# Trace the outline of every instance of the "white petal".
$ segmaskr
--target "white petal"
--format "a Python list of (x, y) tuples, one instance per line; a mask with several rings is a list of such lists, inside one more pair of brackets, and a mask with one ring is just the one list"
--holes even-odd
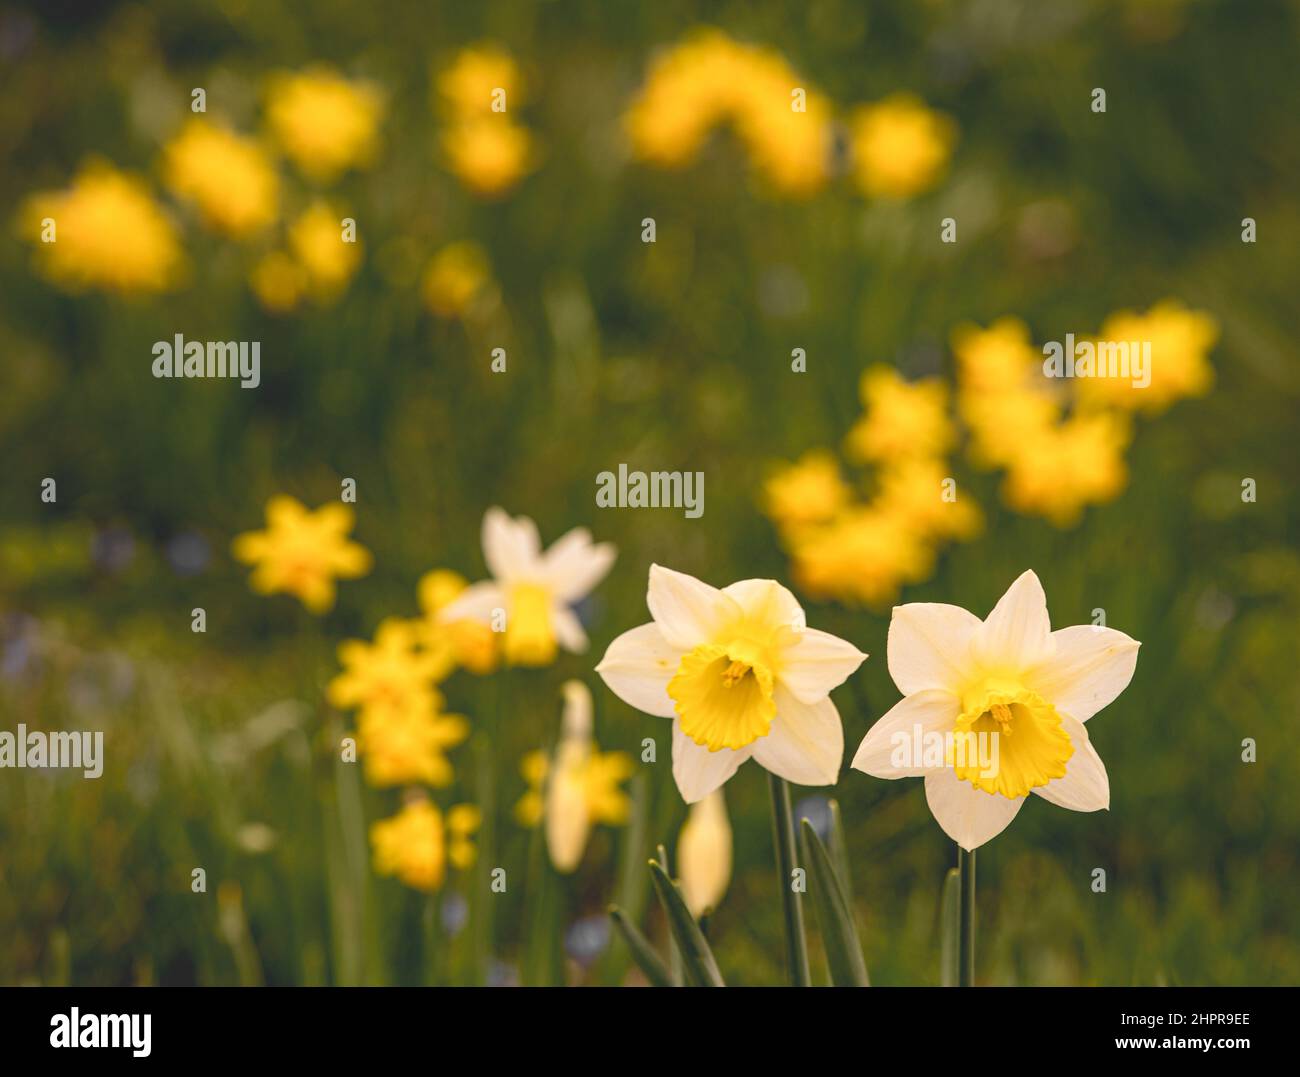
[(777, 715), (768, 734), (752, 743), (753, 756), (764, 768), (786, 780), (801, 785), (832, 785), (837, 781), (844, 754), (843, 728), (837, 710), (828, 697), (810, 705), (802, 702), (778, 685), (775, 696)]
[(1052, 634), (1055, 642), (1055, 654), (1045, 662), (1023, 674), (1021, 681), (1063, 712), (1083, 723), (1115, 699), (1127, 686), (1134, 674), (1140, 643), (1121, 632), (1100, 626), (1082, 625), (1065, 628)]
[(927, 767), (922, 764), (929, 734), (943, 735), (953, 731), (960, 711), (960, 699), (955, 694), (939, 689), (928, 689), (903, 698), (871, 727), (850, 764), (854, 768), (880, 778), (894, 778), (924, 775), (932, 770), (946, 768), (946, 754), (941, 753), (939, 767)]
[(611, 543), (592, 544), (590, 533), (584, 528), (575, 528), (556, 541), (542, 556), (542, 568), (545, 580), (555, 595), (562, 600), (572, 603), (584, 597), (607, 575), (617, 556), (616, 549)]
[(569, 653), (583, 653), (587, 650), (589, 642), (585, 631), (577, 615), (567, 605), (552, 605), (551, 614), (558, 642)]
[(971, 664), (971, 643), (982, 622), (975, 615), (958, 606), (935, 603), (910, 603), (894, 608), (888, 633), (887, 660), (890, 675), (901, 692), (908, 695), (928, 689), (945, 689), (959, 692), (967, 678)]
[(1108, 777), (1103, 763), (1091, 744), (1085, 727), (1073, 718), (1062, 715), (1063, 724), (1073, 743), (1074, 752), (1067, 764), (1067, 772), (1064, 777), (1051, 781), (1045, 786), (1036, 787), (1033, 792), (1049, 802), (1070, 810), (1088, 812), (1109, 808), (1110, 795)]
[(540, 558), (540, 540), (535, 523), (531, 519), (522, 516), (512, 520), (504, 510), (495, 506), (485, 512), (482, 528), (482, 541), (485, 561), (494, 578), (506, 582), (537, 574)]
[(638, 710), (661, 717), (675, 717), (674, 701), (667, 695), (667, 685), (679, 667), (682, 651), (668, 644), (654, 621), (622, 633), (610, 645), (596, 670), (610, 689), (622, 700)]
[(850, 643), (823, 631), (805, 627), (779, 654), (779, 680), (800, 702), (811, 703), (823, 698), (857, 669), (868, 656)]
[(493, 581), (483, 581), (469, 586), (439, 612), (439, 620), (445, 623), (465, 619), (487, 622), (491, 620), (493, 609), (506, 609), (505, 591)]
[(702, 799), (725, 783), (752, 754), (750, 747), (737, 750), (723, 749), (711, 753), (708, 748), (697, 744), (681, 731), (679, 719), (673, 722), (672, 761), (674, 778), (684, 800), (690, 804)]
[(1051, 655), (1054, 646), (1044, 591), (1035, 572), (1025, 571), (1007, 590), (974, 636), (973, 648), (976, 659), (990, 669), (1010, 673), (1017, 673), (1047, 660)]
[(947, 835), (967, 851), (972, 850), (985, 843), (1006, 828), (1026, 801), (1025, 797), (1010, 799), (998, 794), (987, 793), (958, 778), (952, 770), (947, 768), (926, 774), (925, 785), (927, 802), (936, 820)]
[(650, 569), (647, 603), (653, 617), (668, 643), (686, 650), (711, 639), (727, 622), (741, 618), (741, 610), (736, 601), (721, 591), (691, 576), (652, 564)]
[(801, 628), (806, 622), (803, 610), (795, 596), (786, 588), (775, 580), (765, 579), (749, 579), (734, 583), (722, 589), (723, 593), (734, 599), (748, 618), (769, 626), (783, 625), (792, 629)]

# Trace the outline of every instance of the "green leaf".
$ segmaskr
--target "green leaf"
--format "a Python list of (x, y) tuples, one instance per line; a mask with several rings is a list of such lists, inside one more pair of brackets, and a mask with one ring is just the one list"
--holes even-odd
[(656, 892), (666, 912), (669, 927), (680, 951), (687, 980), (692, 986), (725, 986), (713, 955), (697, 923), (689, 911), (679, 890), (658, 862), (651, 860), (649, 864)]
[(853, 908), (853, 888), (841, 811), (837, 800), (832, 798), (829, 802), (830, 825), (828, 839), (828, 850), (836, 875), (840, 882), (848, 907)]
[(835, 986), (869, 986), (867, 971), (852, 912), (826, 849), (808, 820), (803, 819), (801, 828), (811, 879), (813, 897), (832, 981)]
[(960, 879), (958, 869), (952, 868), (946, 874), (942, 893), (941, 906), (941, 987), (958, 987), (958, 947)]
[(652, 985), (658, 987), (677, 987), (668, 969), (645, 937), (635, 926), (620, 907), (613, 905), (608, 909), (611, 919), (626, 943), (633, 958)]

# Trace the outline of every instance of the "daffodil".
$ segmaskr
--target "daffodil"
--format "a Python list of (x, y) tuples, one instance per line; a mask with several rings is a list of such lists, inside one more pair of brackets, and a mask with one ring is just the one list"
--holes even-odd
[(1132, 432), (1126, 415), (1112, 412), (1083, 413), (1025, 439), (1010, 458), (1002, 493), (1007, 504), (1021, 513), (1043, 516), (1057, 527), (1068, 527), (1077, 523), (1086, 505), (1111, 501), (1123, 491), (1127, 481), (1127, 469), (1123, 454)]
[(826, 525), (798, 535), (792, 549), (792, 575), (797, 586), (810, 596), (835, 600), (847, 604), (883, 607), (896, 598), (902, 585), (924, 579), (934, 567), (934, 550), (924, 537), (903, 515), (868, 505), (851, 508)]
[(858, 185), (867, 195), (900, 198), (912, 197), (933, 186), (946, 168), (956, 137), (956, 126), (950, 118), (929, 108), (915, 95), (899, 93), (873, 104), (860, 107), (850, 121), (851, 148)]
[(267, 530), (243, 533), (233, 540), (232, 551), (237, 560), (256, 566), (249, 582), (253, 589), (264, 594), (286, 592), (295, 595), (312, 613), (324, 613), (333, 606), (335, 599), (335, 579), (364, 576), (370, 569), (373, 560), (368, 550), (346, 537), (353, 524), (353, 511), (341, 503), (326, 504), (313, 512), (288, 495), (278, 495), (267, 502)]
[(691, 806), (687, 820), (680, 833), (676, 853), (679, 880), (687, 906), (697, 918), (718, 907), (730, 881), (733, 855), (732, 831), (727, 815), (723, 791), (718, 789)]
[(359, 241), (347, 241), (344, 237), (343, 219), (346, 214), (323, 200), (315, 200), (290, 225), (288, 231), (289, 248), (296, 262), (304, 271), (307, 290), (321, 303), (331, 302), (345, 289), (361, 261), (361, 245)]
[(268, 88), (267, 119), (272, 132), (286, 153), (307, 176), (319, 182), (331, 182), (348, 168), (367, 166), (374, 156), (378, 142), (378, 128), (385, 108), (378, 88), (364, 81), (350, 81), (331, 68), (319, 65), (300, 72), (277, 75), (270, 82)]
[(243, 237), (264, 228), (274, 220), (278, 209), (279, 178), (269, 157), (258, 143), (202, 117), (193, 117), (163, 149), (164, 181), (177, 195), (194, 203), (210, 227), (236, 237)]
[(428, 892), (440, 890), (444, 882), (448, 863), (460, 871), (473, 866), (477, 854), (471, 837), (481, 825), (481, 813), (476, 806), (465, 804), (453, 806), (444, 818), (443, 813), (425, 797), (417, 795), (408, 801), (395, 817), (373, 823), (370, 830), (376, 872), (381, 875), (394, 876), (408, 886)]
[(489, 198), (502, 196), (517, 184), (519, 180), (531, 170), (536, 159), (534, 140), (527, 129), (511, 120), (507, 114), (490, 114), (457, 121), (443, 132), (442, 142), (451, 170), (474, 193)]
[(327, 689), (327, 698), (335, 707), (358, 708), (364, 713), (384, 715), (440, 706), (442, 702), (433, 686), (436, 677), (441, 670), (437, 658), (421, 651), (417, 623), (389, 617), (378, 626), (373, 644), (358, 640), (347, 640), (338, 647), (338, 658), (345, 669), (331, 681)]
[(40, 192), (27, 198), (19, 217), (23, 234), (35, 243), (36, 263), (42, 274), (59, 286), (74, 293), (91, 287), (121, 294), (160, 292), (173, 287), (183, 272), (184, 260), (175, 226), (140, 179), (97, 159), (85, 165), (66, 190)]
[(797, 531), (801, 528), (833, 519), (852, 499), (852, 490), (844, 480), (835, 457), (827, 450), (809, 450), (793, 464), (786, 464), (774, 469), (764, 484), (764, 507), (767, 514), (784, 530)]
[(437, 787), (450, 786), (454, 776), (454, 770), (446, 754), (448, 750), (464, 742), (469, 734), (469, 722), (464, 716), (440, 712), (426, 703), (418, 703), (405, 710), (362, 711), (358, 718), (357, 747), (362, 759), (367, 782), (377, 787), (421, 783)]
[(626, 824), (630, 809), (629, 799), (619, 785), (632, 775), (633, 763), (625, 752), (599, 752), (592, 735), (592, 698), (585, 684), (572, 679), (563, 686), (564, 705), (561, 736), (552, 761), (542, 752), (530, 753), (520, 768), (531, 787), (516, 807), (516, 817), (525, 825), (544, 824), (548, 852), (555, 869), (566, 874), (575, 871), (585, 850), (592, 826), (602, 824), (617, 826)]
[(853, 673), (866, 656), (844, 640), (806, 626), (803, 610), (790, 592), (774, 580), (750, 579), (718, 589), (688, 575), (651, 565), (647, 601), (653, 620), (614, 639), (596, 670), (615, 694), (640, 711), (672, 719), (673, 774), (683, 798), (692, 804), (722, 785), (749, 757), (780, 778), (806, 785), (834, 784), (843, 758), (843, 730), (829, 692)]
[(948, 388), (939, 378), (929, 378), (911, 382), (904, 380), (894, 368), (877, 363), (865, 371), (860, 381), (860, 396), (866, 414), (847, 436), (845, 446), (847, 455), (860, 462), (891, 461), (906, 457), (933, 457), (943, 455), (955, 442), (955, 433), (948, 415)]
[(435, 315), (445, 318), (457, 318), (465, 315), (490, 284), (490, 272), (486, 254), (477, 243), (462, 241), (446, 245), (433, 256), (424, 273), (421, 290), (425, 305)]
[(572, 607), (596, 586), (611, 569), (617, 552), (611, 543), (594, 543), (586, 528), (573, 528), (543, 553), (536, 524), (527, 517), (513, 518), (496, 506), (486, 512), (482, 529), (483, 556), (494, 579), (472, 585), (442, 611), (445, 619), (472, 618), (501, 630), (493, 621), (504, 621), (503, 651), (508, 664), (540, 667), (553, 661), (560, 647), (577, 654), (587, 650), (587, 635)]
[(497, 90), (504, 92), (506, 109), (523, 102), (523, 87), (518, 66), (511, 55), (495, 44), (484, 43), (462, 49), (451, 64), (436, 77), (435, 86), (437, 94), (451, 111), (459, 116), (492, 113)]
[(1109, 807), (1109, 782), (1103, 763), (1091, 744), (1085, 723), (1123, 692), (1134, 674), (1139, 643), (1118, 630), (1088, 624), (1051, 631), (1045, 595), (1036, 574), (1027, 570), (1011, 586), (984, 621), (958, 606), (932, 603), (905, 604), (894, 609), (888, 636), (888, 669), (904, 698), (871, 728), (853, 759), (854, 768), (884, 779), (924, 775), (928, 805), (942, 829), (965, 850), (973, 850), (998, 834), (1010, 823), (1032, 793), (1056, 805), (1077, 811), (1093, 811)]

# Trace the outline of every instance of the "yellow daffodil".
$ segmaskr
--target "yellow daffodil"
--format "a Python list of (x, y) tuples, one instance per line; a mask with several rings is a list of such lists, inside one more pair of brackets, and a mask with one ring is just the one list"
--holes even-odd
[(503, 91), (506, 110), (524, 102), (523, 87), (518, 66), (512, 56), (498, 46), (490, 43), (483, 43), (462, 49), (451, 64), (436, 77), (435, 88), (442, 103), (459, 117), (493, 112), (496, 91)]
[(308, 286), (308, 275), (301, 265), (290, 255), (282, 251), (271, 251), (260, 258), (250, 273), (249, 282), (258, 300), (265, 309), (273, 313), (282, 313), (292, 310), (298, 305)]
[(1127, 483), (1127, 470), (1123, 454), (1131, 436), (1130, 424), (1124, 415), (1107, 412), (1077, 415), (1022, 442), (1017, 452), (1010, 458), (1002, 491), (1006, 503), (1018, 512), (1043, 516), (1059, 528), (1075, 525), (1087, 505), (1103, 503), (1117, 498)]
[(446, 619), (472, 618), (501, 630), (493, 621), (504, 621), (503, 653), (511, 665), (540, 666), (553, 662), (559, 647), (579, 654), (589, 645), (586, 634), (572, 607), (608, 574), (617, 554), (611, 543), (594, 544), (586, 528), (573, 528), (543, 553), (536, 524), (526, 517), (511, 519), (501, 508), (493, 507), (486, 512), (481, 533), (485, 560), (494, 579), (472, 585), (442, 610)]
[(464, 316), (489, 287), (491, 280), (487, 256), (481, 246), (468, 240), (450, 244), (438, 251), (430, 261), (424, 273), (421, 290), (425, 306), (434, 314), (443, 318), (458, 318)]
[(308, 289), (319, 302), (330, 302), (344, 290), (359, 265), (361, 257), (361, 241), (344, 241), (343, 218), (347, 215), (325, 202), (319, 200), (312, 203), (290, 226), (288, 233), (289, 247), (297, 263), (304, 270)]
[(1075, 385), (1082, 400), (1154, 415), (1164, 411), (1179, 398), (1205, 396), (1213, 382), (1213, 369), (1207, 356), (1220, 334), (1216, 319), (1206, 313), (1190, 310), (1177, 300), (1169, 299), (1157, 304), (1144, 314), (1122, 311), (1109, 316), (1098, 334), (1101, 341), (1127, 343), (1131, 348), (1150, 343), (1150, 383), (1139, 387), (1129, 377), (1095, 377), (1076, 380)]
[(326, 696), (335, 707), (360, 709), (364, 713), (382, 716), (405, 713), (420, 709), (435, 709), (442, 704), (433, 686), (436, 675), (441, 671), (437, 659), (421, 649), (417, 623), (389, 617), (378, 626), (373, 643), (356, 640), (345, 641), (338, 647), (338, 657), (344, 669), (329, 684)]
[(683, 798), (692, 804), (721, 786), (749, 757), (781, 778), (806, 786), (835, 783), (843, 757), (843, 733), (837, 710), (828, 695), (867, 658), (856, 647), (827, 633), (806, 627), (803, 610), (790, 592), (773, 580), (744, 580), (720, 590), (687, 575), (651, 565), (647, 601), (653, 620), (614, 639), (596, 671), (622, 700), (647, 713), (672, 719), (673, 774)]
[(783, 529), (794, 530), (833, 519), (852, 500), (852, 490), (844, 480), (835, 457), (827, 450), (809, 450), (796, 463), (779, 466), (764, 483), (764, 504), (766, 513)]
[(465, 741), (469, 734), (469, 723), (464, 716), (439, 712), (424, 702), (404, 710), (363, 710), (358, 719), (357, 746), (363, 760), (366, 780), (377, 788), (418, 782), (442, 788), (451, 784), (455, 773), (445, 752)]
[(338, 503), (327, 504), (312, 512), (291, 496), (278, 495), (267, 502), (267, 530), (244, 533), (234, 539), (231, 550), (237, 560), (256, 566), (249, 582), (254, 591), (265, 594), (285, 592), (295, 595), (313, 613), (323, 613), (333, 606), (335, 599), (335, 578), (357, 578), (369, 572), (372, 562), (370, 552), (346, 537), (353, 524), (353, 512), (349, 507)]
[(378, 146), (378, 129), (384, 110), (382, 98), (377, 88), (367, 82), (347, 80), (330, 67), (316, 66), (300, 72), (277, 75), (268, 86), (267, 118), (272, 132), (286, 153), (309, 178), (324, 183), (331, 182), (349, 168), (368, 166)]
[(180, 197), (195, 203), (208, 226), (232, 236), (244, 237), (267, 227), (276, 218), (279, 195), (279, 179), (271, 160), (258, 143), (202, 117), (190, 118), (173, 140), (164, 147), (162, 167), (166, 185)]
[(573, 679), (563, 685), (564, 705), (561, 736), (552, 761), (542, 752), (529, 753), (520, 769), (531, 787), (516, 807), (516, 817), (527, 826), (544, 823), (547, 848), (551, 860), (557, 871), (567, 874), (575, 871), (585, 850), (592, 826), (602, 824), (617, 826), (626, 824), (631, 802), (620, 786), (633, 772), (632, 759), (623, 752), (599, 752), (591, 733), (592, 701), (587, 685)]
[(424, 616), (422, 627), (422, 642), (435, 661), (439, 680), (456, 665), (480, 675), (492, 672), (497, 666), (498, 652), (496, 635), (487, 624), (469, 618), (447, 619), (445, 609), (469, 587), (467, 581), (457, 573), (444, 569), (437, 569), (426, 574), (418, 583), (418, 597)]
[(504, 195), (533, 167), (536, 155), (532, 137), (527, 129), (513, 122), (507, 114), (490, 114), (456, 121), (443, 132), (442, 143), (450, 168), (461, 181), (476, 194), (489, 198)]
[(901, 93), (892, 95), (874, 104), (860, 107), (850, 121), (851, 149), (858, 186), (868, 195), (908, 199), (934, 186), (946, 169), (956, 136), (956, 126), (949, 117), (931, 110), (916, 96)]
[[(660, 167), (676, 168), (689, 164), (715, 124), (731, 122), (759, 172), (781, 193), (806, 196), (820, 188), (827, 178), (830, 149), (830, 107), (827, 101), (803, 82), (776, 51), (738, 43), (717, 30), (704, 30), (694, 34), (653, 61), (642, 89), (625, 116), (625, 127), (637, 157)], [(796, 90), (803, 95), (795, 109)]]
[(943, 455), (955, 442), (955, 433), (948, 415), (948, 392), (946, 384), (938, 378), (929, 378), (911, 382), (905, 381), (894, 368), (877, 363), (865, 371), (860, 382), (860, 396), (866, 414), (846, 437), (845, 450), (849, 457), (860, 462), (880, 462), (912, 457), (931, 457)]
[(792, 551), (792, 575), (799, 588), (810, 596), (879, 608), (895, 599), (902, 584), (923, 580), (933, 570), (934, 551), (905, 518), (870, 505), (849, 510), (830, 523), (798, 536)]
[(680, 833), (676, 853), (679, 880), (687, 906), (695, 917), (699, 918), (718, 907), (730, 881), (733, 855), (732, 831), (727, 815), (723, 791), (719, 788), (691, 806), (687, 820)]
[(882, 515), (902, 522), (915, 533), (927, 540), (953, 539), (964, 540), (973, 537), (981, 528), (982, 516), (976, 503), (954, 486), (946, 486), (951, 480), (950, 469), (941, 461), (928, 458), (901, 459), (882, 469), (879, 478), (879, 490), (873, 504)]
[(374, 864), (377, 874), (396, 877), (407, 886), (428, 892), (440, 890), (444, 881), (448, 862), (458, 870), (465, 870), (473, 865), (477, 853), (471, 837), (481, 825), (481, 813), (477, 807), (465, 804), (452, 807), (445, 817), (437, 807), (422, 796), (411, 799), (393, 818), (374, 822), (369, 831), (374, 853)]
[(870, 729), (852, 763), (855, 768), (881, 778), (924, 776), (928, 806), (944, 831), (963, 848), (971, 851), (1003, 831), (1033, 792), (1056, 806), (1091, 812), (1110, 806), (1107, 774), (1083, 724), (1120, 694), (1133, 677), (1139, 644), (1120, 631), (1088, 624), (1051, 631), (1045, 595), (1034, 572), (1022, 573), (984, 621), (958, 606), (933, 603), (910, 603), (894, 609), (888, 637), (888, 668), (904, 698)]
[(23, 234), (35, 243), (36, 266), (48, 280), (73, 293), (92, 288), (123, 294), (158, 292), (171, 288), (183, 273), (184, 261), (176, 229), (141, 179), (96, 159), (85, 165), (66, 190), (35, 193), (27, 199), (19, 217)]
[(1008, 316), (996, 320), (986, 329), (967, 323), (959, 326), (951, 333), (951, 347), (957, 362), (959, 381), (964, 389), (994, 392), (1003, 392), (1020, 387), (1036, 371), (1041, 371), (1042, 354), (1034, 347), (1028, 326), (1019, 319)]

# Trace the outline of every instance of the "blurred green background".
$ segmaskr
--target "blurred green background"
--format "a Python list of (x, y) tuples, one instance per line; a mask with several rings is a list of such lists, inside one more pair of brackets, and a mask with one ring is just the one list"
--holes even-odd
[[(104, 729), (108, 764), (97, 782), (62, 772), (0, 772), (0, 982), (63, 983), (623, 982), (629, 963), (602, 935), (606, 903), (621, 895), (661, 941), (642, 864), (658, 841), (671, 845), (686, 814), (666, 764), (639, 768), (640, 827), (598, 830), (577, 875), (496, 897), (491, 938), (461, 914), (477, 875), (456, 876), (432, 899), (369, 872), (364, 825), (395, 810), (397, 792), (367, 789), (331, 748), (344, 720), (323, 702), (339, 640), (369, 636), (384, 615), (415, 615), (415, 581), (439, 564), (480, 578), (479, 523), (490, 504), (535, 518), (547, 543), (577, 524), (619, 547), (617, 566), (581, 610), (593, 647), (544, 670), (448, 681), (449, 703), (473, 718), (501, 706), (494, 756), (497, 859), (518, 880), (540, 878), (509, 808), (525, 788), (516, 761), (555, 735), (561, 680), (578, 675), (594, 687), (600, 746), (633, 751), (664, 728), (616, 700), (590, 672), (612, 637), (645, 619), (646, 570), (653, 560), (715, 582), (790, 574), (759, 498), (771, 462), (839, 441), (855, 419), (857, 375), (872, 361), (913, 376), (952, 373), (947, 337), (956, 324), (1018, 314), (1042, 341), (1099, 325), (1108, 312), (1175, 296), (1219, 320), (1215, 389), (1139, 427), (1125, 492), (1066, 531), (1004, 508), (993, 476), (962, 470), (987, 519), (982, 537), (946, 550), (929, 582), (904, 589), (903, 601), (951, 601), (983, 614), (1025, 567), (1041, 575), (1055, 626), (1089, 622), (1094, 608), (1144, 645), (1132, 686), (1088, 726), (1111, 777), (1111, 811), (1083, 816), (1037, 802), (980, 854), (978, 979), (995, 984), (1300, 983), (1300, 746), (1300, 526), (1294, 493), (1300, 373), (1295, 346), (1300, 13), (1294, 4), (1209, 2), (747, 3), (187, 3), (0, 6), (0, 202), (12, 216), (33, 191), (65, 187), (89, 153), (156, 180), (160, 148), (186, 116), (194, 85), (242, 131), (257, 130), (265, 77), (323, 60), (381, 87), (388, 103), (375, 160), (328, 188), (357, 218), (365, 249), (356, 276), (336, 303), (273, 316), (252, 296), (241, 246), (182, 223), (190, 279), (163, 296), (68, 295), (37, 274), (15, 223), (0, 244), (0, 728)], [(621, 145), (621, 119), (654, 54), (704, 23), (780, 52), (838, 108), (909, 89), (955, 119), (960, 135), (949, 171), (935, 189), (903, 203), (868, 201), (841, 181), (794, 201), (757, 189), (735, 140), (720, 135), (680, 172), (637, 164)], [(846, 820), (860, 926), (875, 984), (938, 983), (938, 892), (954, 850), (929, 814), (920, 782), (883, 782), (846, 769), (834, 791)], [(497, 41), (520, 63), (529, 91), (520, 115), (541, 148), (537, 166), (501, 199), (478, 199), (440, 163), (429, 75), (478, 40)], [(343, 476), (358, 482), (356, 538), (376, 555), (372, 574), (341, 585), (337, 607), (317, 621), (289, 598), (253, 595), (228, 546), (281, 490), (314, 506), (336, 498)], [(782, 951), (765, 777), (750, 765), (725, 787), (735, 836), (735, 876), (709, 932), (728, 983), (780, 983)], [(810, 620), (873, 655), (837, 698), (849, 751), (898, 696), (884, 664), (888, 613), (806, 603)], [(438, 320), (421, 307), (419, 271), (435, 249), (464, 238), (483, 245), (502, 302), (483, 320)], [(179, 332), (192, 339), (262, 341), (262, 388), (152, 379), (150, 346)], [(618, 466), (706, 472), (706, 513), (595, 509), (595, 475)], [(452, 752), (458, 779), (440, 803), (476, 799), (485, 769), (474, 741)], [(960, 221), (959, 243), (936, 242), (943, 216)], [(491, 348), (508, 349), (509, 375), (489, 373)], [(1107, 88), (1106, 115), (1087, 108), (1092, 87)], [(190, 609), (207, 609), (208, 633), (190, 633)], [(58, 502), (40, 502), (43, 477), (57, 477)], [(790, 374), (794, 347), (807, 349), (808, 373)], [(1258, 502), (1241, 503), (1241, 478), (1257, 480)], [(1258, 221), (1258, 243), (1240, 241), (1244, 216)], [(796, 790), (814, 815), (826, 790)], [(1244, 737), (1257, 740), (1258, 762), (1240, 762)], [(657, 243), (640, 242), (646, 216), (657, 219)], [(189, 890), (197, 866), (208, 872), (207, 894)]]

